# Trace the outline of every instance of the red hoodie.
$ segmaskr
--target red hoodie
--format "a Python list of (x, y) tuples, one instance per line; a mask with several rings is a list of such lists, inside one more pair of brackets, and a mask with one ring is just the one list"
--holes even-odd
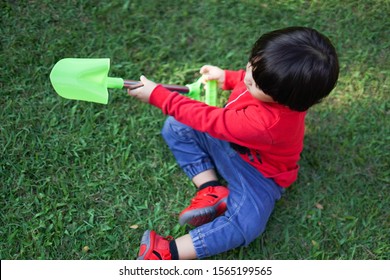
[(305, 112), (294, 111), (283, 105), (264, 102), (254, 98), (248, 91), (243, 81), (245, 74), (245, 70), (235, 71), (225, 70), (225, 81), (223, 89), (232, 91), (227, 104), (224, 108), (209, 106), (201, 102), (193, 100), (176, 92), (172, 92), (158, 85), (151, 94), (149, 103), (161, 109), (163, 113), (173, 116), (177, 120), (199, 131), (206, 132), (212, 136), (242, 146), (239, 150), (242, 158), (253, 166), (267, 178), (271, 178), (282, 187), (288, 187), (296, 180), (299, 168), (298, 163), (303, 146)]

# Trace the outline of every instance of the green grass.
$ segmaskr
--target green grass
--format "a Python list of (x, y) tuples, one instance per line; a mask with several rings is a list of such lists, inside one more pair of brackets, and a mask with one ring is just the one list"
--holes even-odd
[(160, 129), (165, 118), (157, 109), (130, 98), (122, 90), (112, 90), (108, 106), (62, 99), (54, 92), (48, 78), (51, 69), (58, 60), (65, 57), (110, 57), (112, 64), (110, 75), (136, 80), (142, 73), (157, 82), (184, 84), (195, 81), (199, 67), (206, 63), (232, 69), (244, 68), (251, 46), (261, 33), (292, 25), (302, 25), (316, 28), (330, 37), (339, 52), (341, 71), (338, 86), (327, 100), (312, 109), (307, 117), (307, 130), (299, 178), (278, 204), (265, 233), (246, 248), (241, 248), (213, 257), (217, 259), (389, 259), (390, 246), (389, 187), (390, 182), (389, 69), (390, 5), (388, 1), (253, 1), (177, 1), (8, 1), (0, 2), (1, 27), (0, 78), (0, 192), (1, 196), (0, 259), (135, 259), (143, 230), (152, 228), (164, 235), (180, 236), (188, 230), (177, 223), (177, 215), (187, 204), (195, 190), (179, 169), (160, 136)]

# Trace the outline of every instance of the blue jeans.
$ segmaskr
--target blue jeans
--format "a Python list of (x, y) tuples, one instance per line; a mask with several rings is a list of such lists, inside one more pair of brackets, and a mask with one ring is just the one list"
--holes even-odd
[(211, 222), (198, 227), (190, 231), (191, 236), (198, 258), (203, 258), (221, 253), (240, 246), (246, 246), (263, 233), (277, 200), (281, 198), (283, 191), (272, 179), (268, 179), (248, 163), (244, 161), (236, 151), (232, 149), (229, 143), (212, 137), (209, 134), (197, 131), (177, 121), (172, 117), (168, 117), (162, 130), (162, 135), (175, 157), (179, 165), (190, 179), (203, 171), (214, 168), (227, 183), (230, 192), (227, 203), (227, 210), (224, 215), (218, 217)]

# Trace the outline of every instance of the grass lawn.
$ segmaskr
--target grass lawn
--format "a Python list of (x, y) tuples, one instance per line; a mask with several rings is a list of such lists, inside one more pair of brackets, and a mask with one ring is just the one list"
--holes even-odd
[[(385, 0), (273, 1), (237, 0), (215, 1), (170, 0), (166, 1), (73, 1), (9, 1), (0, 2), (0, 96), (0, 235), (0, 259), (135, 259), (143, 231), (151, 228), (162, 234), (177, 237), (187, 232), (187, 228), (178, 226), (177, 217), (194, 193), (194, 188), (178, 167), (159, 133), (165, 117), (158, 109), (128, 97), (124, 90), (111, 90), (108, 105), (62, 99), (53, 91), (48, 75), (56, 61), (66, 57), (111, 57), (110, 75), (135, 80), (142, 74), (157, 82), (183, 85), (195, 81), (202, 64), (212, 64), (231, 69), (244, 68), (251, 46), (262, 33), (287, 26), (300, 25), (316, 28), (331, 38), (339, 53), (341, 72), (338, 85), (329, 98), (308, 113), (305, 148), (302, 154), (300, 176), (277, 206), (264, 234), (247, 247), (237, 249), (212, 258), (221, 259), (390, 259), (390, 253), (390, 167), (390, 104), (389, 100), (390, 2)], [(220, 99), (221, 105), (227, 96), (224, 92)]]

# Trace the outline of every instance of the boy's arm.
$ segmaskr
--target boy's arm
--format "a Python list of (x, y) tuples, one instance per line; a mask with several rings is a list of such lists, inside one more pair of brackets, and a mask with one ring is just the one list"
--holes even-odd
[(224, 70), (225, 72), (225, 79), (224, 84), (222, 88), (224, 90), (231, 90), (240, 82), (244, 79), (245, 75), (245, 70), (240, 70), (236, 71), (230, 70)]
[(199, 131), (208, 132), (211, 136), (248, 147), (256, 147), (260, 141), (265, 145), (269, 145), (272, 141), (263, 121), (258, 115), (254, 106), (249, 107), (244, 110), (232, 110), (210, 106), (202, 102), (196, 101), (176, 92), (172, 92), (158, 85), (153, 91), (150, 97), (150, 104), (160, 108), (164, 114), (171, 115), (177, 120)]

